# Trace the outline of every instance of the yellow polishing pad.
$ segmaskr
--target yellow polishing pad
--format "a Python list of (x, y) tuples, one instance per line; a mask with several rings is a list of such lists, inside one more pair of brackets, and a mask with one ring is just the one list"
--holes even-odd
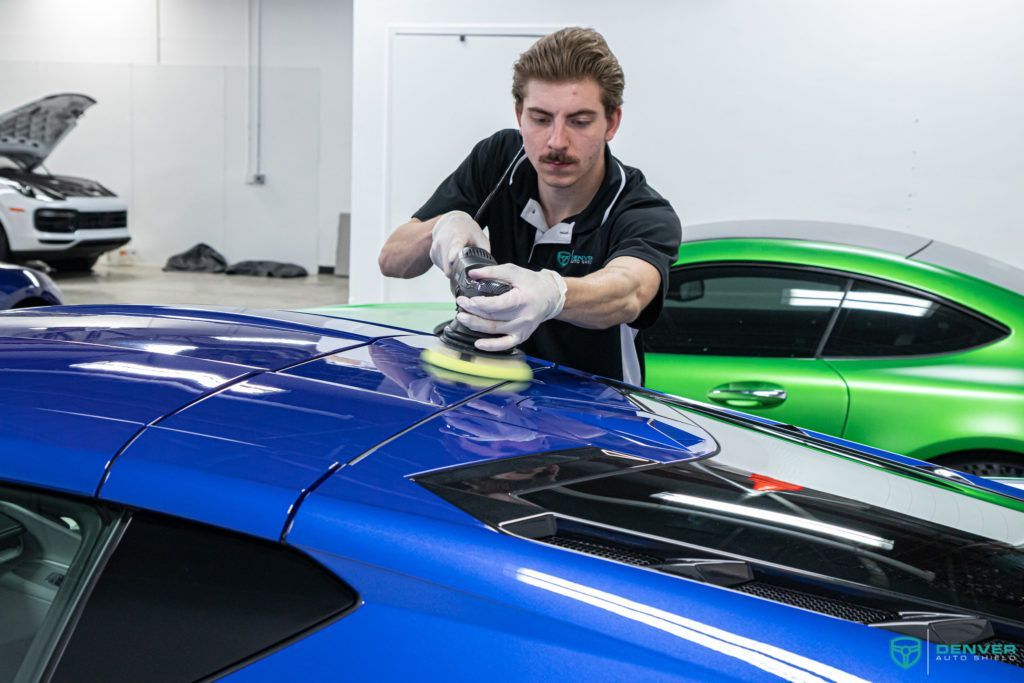
[(517, 382), (527, 382), (532, 380), (532, 371), (528, 364), (520, 358), (494, 358), (473, 354), (463, 353), (440, 345), (436, 348), (428, 348), (423, 350), (420, 357), (424, 363), (465, 375)]

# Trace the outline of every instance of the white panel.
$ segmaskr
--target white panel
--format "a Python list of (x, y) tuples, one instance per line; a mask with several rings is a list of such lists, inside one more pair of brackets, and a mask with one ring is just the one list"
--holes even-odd
[(224, 71), (220, 68), (140, 66), (132, 69), (133, 104), (134, 196), (132, 224), (133, 244), (142, 262), (162, 264), (171, 255), (182, 251), (199, 242), (205, 242), (219, 250), (224, 250), (224, 134), (225, 130)]
[[(224, 195), (224, 229), (223, 252), (229, 261), (252, 260), (273, 260), (297, 263), (313, 273), (317, 268), (317, 245), (319, 125), (318, 89), (320, 76), (315, 69), (265, 69), (263, 87), (263, 133), (262, 166), (267, 178), (266, 186), (245, 184), (246, 159), (245, 92), (247, 72), (241, 69), (228, 69), (227, 74), (225, 125), (223, 142), (224, 158), (222, 191)], [(295, 106), (298, 101), (308, 106)]]
[[(335, 266), (336, 256), (338, 215), (351, 212), (352, 135), (352, 1), (338, 3), (331, 0), (333, 9), (322, 29), (329, 40), (322, 52), (321, 63), (320, 118), (321, 124), (320, 167), (319, 260), (319, 264)], [(348, 273), (348, 261), (338, 270)]]
[(156, 24), (156, 3), (133, 0), (9, 0), (0, 3), (0, 60), (65, 62), (138, 63), (154, 61), (156, 52), (155, 30)]
[[(382, 244), (387, 232), (405, 222), (430, 196), (439, 183), (453, 171), (478, 141), (500, 129), (517, 127), (507, 75), (509, 64), (537, 38), (526, 36), (495, 36), (469, 35), (462, 41), (458, 35), (423, 35), (398, 33), (393, 39), (390, 113), (391, 133), (388, 142), (389, 198), (385, 228), (377, 244)], [(412, 280), (385, 279), (383, 300), (388, 301), (435, 301), (451, 298), (448, 282), (438, 270), (432, 268), (428, 273)]]
[[(351, 175), (352, 67), (352, 4), (350, 0), (309, 0), (299, 3), (288, 0), (263, 0), (263, 63), (273, 67), (317, 67), (320, 71), (320, 152), (319, 181), (320, 205), (318, 215), (318, 263), (333, 267), (336, 257), (337, 223), (339, 214), (350, 212)], [(297, 102), (296, 106), (309, 107), (311, 103)]]
[(248, 43), (248, 0), (218, 0), (214, 3), (207, 0), (160, 0), (160, 59), (162, 64), (179, 65), (224, 65), (241, 66), (246, 64)]

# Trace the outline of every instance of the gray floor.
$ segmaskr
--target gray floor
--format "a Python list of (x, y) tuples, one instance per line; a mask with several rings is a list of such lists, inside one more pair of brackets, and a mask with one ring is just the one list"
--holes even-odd
[(124, 265), (107, 265), (101, 261), (92, 272), (85, 274), (50, 273), (64, 294), (65, 302), (69, 304), (96, 303), (141, 304), (194, 304), (289, 309), (346, 303), (348, 296), (348, 279), (329, 275), (312, 275), (305, 278), (280, 279), (200, 273), (163, 272), (158, 266)]

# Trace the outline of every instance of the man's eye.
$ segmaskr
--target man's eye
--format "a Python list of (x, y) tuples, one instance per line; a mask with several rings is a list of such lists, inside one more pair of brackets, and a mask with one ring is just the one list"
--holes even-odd
[(593, 121), (590, 119), (573, 119), (571, 124), (577, 127), (585, 127), (589, 125)]
[(533, 117), (534, 123), (541, 125), (546, 125), (551, 120), (547, 117)]

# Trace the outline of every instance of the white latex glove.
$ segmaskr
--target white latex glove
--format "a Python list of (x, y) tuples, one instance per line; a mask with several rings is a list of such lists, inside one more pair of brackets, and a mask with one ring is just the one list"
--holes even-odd
[(566, 285), (562, 276), (551, 270), (534, 271), (511, 264), (474, 268), (469, 275), (472, 279), (493, 279), (508, 283), (513, 288), (508, 293), (492, 297), (458, 297), (456, 302), (461, 310), (457, 315), (459, 322), (476, 331), (504, 335), (499, 337), (476, 340), (475, 346), (480, 350), (494, 352), (510, 349), (526, 340), (541, 323), (560, 314), (565, 304)]
[(444, 272), (445, 276), (450, 276), (451, 266), (463, 248), (467, 246), (476, 246), (490, 251), (490, 244), (488, 239), (480, 227), (467, 212), (460, 211), (452, 211), (443, 215), (437, 222), (432, 230), (432, 242), (430, 250), (430, 257), (433, 264)]

